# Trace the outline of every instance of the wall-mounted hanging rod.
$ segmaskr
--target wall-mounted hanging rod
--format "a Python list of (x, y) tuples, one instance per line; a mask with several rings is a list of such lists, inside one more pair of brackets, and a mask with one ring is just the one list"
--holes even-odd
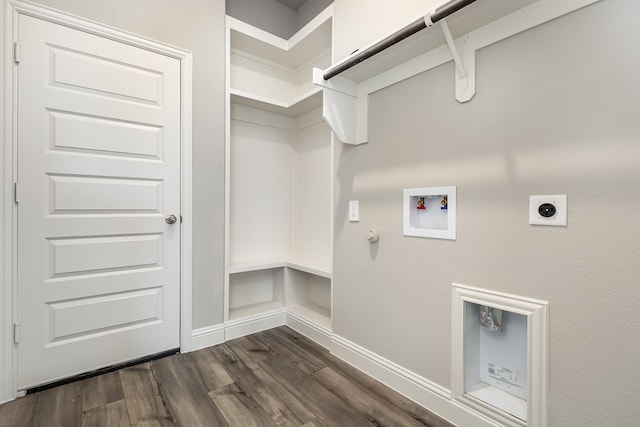
[(377, 54), (391, 46), (447, 17), (477, 0), (451, 0), (423, 18), (419, 19), (377, 43), (362, 51), (355, 54), (343, 62), (336, 65), (328, 69), (322, 74), (325, 81), (330, 79)]

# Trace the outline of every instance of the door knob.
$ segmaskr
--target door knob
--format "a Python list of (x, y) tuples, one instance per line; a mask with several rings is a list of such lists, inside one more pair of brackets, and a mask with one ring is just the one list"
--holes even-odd
[(173, 224), (177, 222), (177, 218), (176, 215), (172, 214), (169, 215), (165, 217), (165, 222), (168, 224)]

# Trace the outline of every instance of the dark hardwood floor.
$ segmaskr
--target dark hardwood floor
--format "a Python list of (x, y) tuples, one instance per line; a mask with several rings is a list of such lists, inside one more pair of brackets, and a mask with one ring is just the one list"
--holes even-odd
[(450, 427), (445, 421), (329, 354), (325, 349), (285, 326), (227, 342), (220, 345), (185, 354), (174, 355), (31, 394), (0, 406), (0, 427), (43, 426), (52, 427), (95, 426), (212, 426), (248, 427), (253, 426), (355, 427), (360, 426), (417, 426)]

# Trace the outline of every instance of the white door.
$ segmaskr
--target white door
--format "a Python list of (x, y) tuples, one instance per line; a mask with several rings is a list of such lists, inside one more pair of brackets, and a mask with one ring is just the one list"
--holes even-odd
[[(21, 14), (18, 21), (20, 50), (18, 69), (18, 290), (17, 303), (19, 327), (18, 360), (18, 385), (20, 390), (107, 366), (179, 347), (180, 294), (180, 63), (177, 59)], [(169, 225), (165, 217), (174, 214), (179, 221)]]

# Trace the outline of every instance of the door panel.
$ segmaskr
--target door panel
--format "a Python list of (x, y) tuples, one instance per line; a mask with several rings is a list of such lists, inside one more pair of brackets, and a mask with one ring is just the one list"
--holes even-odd
[(180, 60), (28, 16), (19, 15), (21, 58), (18, 68), (18, 180), (21, 188), (18, 209), (18, 318), (22, 329), (18, 350), (18, 386), (23, 389), (144, 356), (179, 347), (180, 257), (180, 224), (167, 225), (165, 215), (180, 213)]
[(86, 116), (81, 114), (72, 114), (57, 112), (51, 112), (51, 121), (54, 133), (51, 150), (75, 152), (79, 154), (91, 154), (113, 156), (122, 156), (144, 158), (152, 160), (162, 160), (161, 150), (162, 134), (162, 128), (158, 127), (131, 123), (124, 121)]
[(82, 274), (95, 274), (109, 270), (120, 269), (126, 269), (131, 270), (135, 268), (150, 267), (161, 267), (162, 261), (162, 235), (128, 235), (126, 236), (90, 237), (55, 239), (48, 239), (50, 246), (50, 278)]
[(76, 177), (49, 175), (49, 197), (51, 208), (50, 215), (61, 214), (74, 212), (115, 211), (138, 212), (161, 212), (161, 207), (163, 186), (161, 181), (155, 180), (134, 180), (117, 178)]
[[(130, 291), (108, 296), (91, 297), (69, 301), (57, 302), (49, 304), (51, 321), (50, 325), (49, 338), (52, 343), (66, 339), (82, 337), (86, 339), (95, 338), (97, 334), (145, 323), (161, 321), (162, 288), (153, 288), (139, 291)], [(80, 324), (76, 321), (80, 318), (87, 319), (86, 323)], [(106, 313), (102, 316), (93, 316), (95, 312)]]
[[(48, 51), (50, 55), (51, 83), (55, 86), (66, 87), (72, 90), (99, 94), (110, 97), (127, 99), (137, 102), (145, 101), (159, 106), (162, 95), (162, 74), (133, 64), (124, 64), (109, 58), (94, 56), (87, 52), (80, 52), (59, 46), (51, 46)], [(83, 70), (82, 74), (77, 72)]]

